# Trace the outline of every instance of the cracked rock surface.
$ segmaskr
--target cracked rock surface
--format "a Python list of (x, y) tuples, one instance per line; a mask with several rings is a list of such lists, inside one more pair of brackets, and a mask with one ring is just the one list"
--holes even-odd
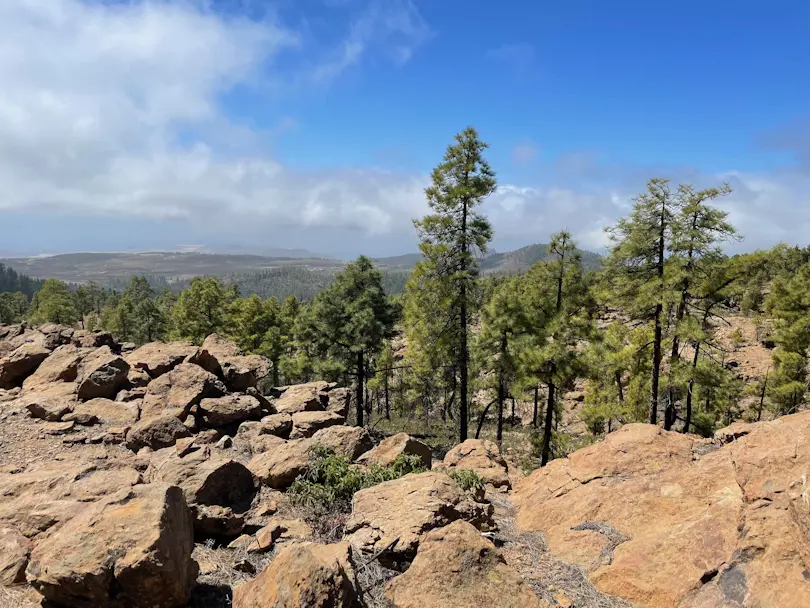
[(807, 478), (810, 471), (810, 411), (748, 426), (748, 432), (729, 441), (729, 433), (717, 432), (725, 445), (713, 449), (710, 441), (633, 423), (609, 435), (606, 439), (536, 471), (517, 485), (514, 499), (518, 506), (517, 525), (524, 529), (543, 532), (554, 555), (583, 567), (598, 590), (623, 598), (638, 606), (705, 608), (720, 606), (764, 606), (797, 607), (810, 605), (810, 505)]

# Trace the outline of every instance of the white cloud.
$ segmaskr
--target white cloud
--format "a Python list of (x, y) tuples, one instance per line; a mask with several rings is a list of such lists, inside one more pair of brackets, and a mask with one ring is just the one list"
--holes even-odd
[[(0, 0), (0, 223), (4, 213), (56, 211), (80, 217), (100, 214), (119, 220), (122, 231), (128, 229), (128, 218), (171, 219), (219, 233), (232, 232), (236, 242), (246, 233), (265, 239), (270, 233), (302, 234), (302, 242), (290, 244), (318, 250), (320, 241), (306, 242), (307, 234), (327, 235), (345, 251), (361, 252), (369, 242), (406, 252), (415, 246), (411, 219), (428, 211), (423, 192), (428, 176), (413, 173), (363, 169), (292, 170), (254, 145), (257, 133), (230, 123), (218, 100), (235, 85), (251, 85), (275, 74), (272, 67), (282, 52), (297, 51), (304, 43), (298, 33), (270, 19), (258, 22), (212, 13), (203, 1), (90, 3), (78, 0)], [(626, 212), (629, 198), (644, 187), (638, 166), (622, 170), (597, 164), (590, 157), (573, 154), (549, 166), (552, 175), (541, 188), (504, 184), (484, 206), (496, 229), (496, 248), (546, 240), (548, 235), (567, 226), (587, 248), (604, 247), (602, 228)], [(802, 242), (810, 232), (810, 176), (793, 171), (758, 175), (729, 172), (725, 177), (737, 188), (734, 196), (722, 202), (748, 239), (745, 247), (768, 245), (780, 240)], [(431, 33), (411, 2), (371, 0), (336, 51), (337, 63), (323, 63), (332, 78), (372, 49), (388, 48), (387, 61), (405, 60)], [(275, 134), (296, 129), (295, 117), (279, 117)], [(711, 184), (724, 176), (699, 176)], [(515, 156), (533, 156), (528, 147)]]

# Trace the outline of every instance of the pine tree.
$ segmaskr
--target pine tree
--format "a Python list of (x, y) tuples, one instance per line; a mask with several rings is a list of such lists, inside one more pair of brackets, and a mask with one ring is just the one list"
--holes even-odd
[[(678, 214), (673, 218), (671, 254), (668, 260), (670, 264), (668, 280), (675, 292), (676, 307), (671, 347), (670, 370), (676, 370), (679, 364), (682, 326), (693, 298), (691, 288), (712, 272), (711, 263), (719, 259), (718, 244), (734, 238), (736, 233), (734, 227), (726, 221), (727, 213), (711, 206), (706, 202), (731, 193), (730, 185), (725, 184), (721, 187), (695, 191), (691, 185), (680, 185), (676, 195), (678, 202)], [(664, 422), (664, 428), (669, 430), (675, 422), (675, 405), (676, 401), (675, 384), (670, 382)]]
[(464, 442), (468, 435), (469, 373), (469, 343), (470, 323), (476, 307), (475, 281), (478, 273), (477, 254), (485, 253), (492, 234), (490, 223), (476, 209), (496, 188), (495, 175), (482, 154), (487, 147), (474, 128), (469, 127), (454, 137), (456, 142), (448, 147), (443, 160), (431, 173), (431, 184), (425, 192), (433, 213), (414, 222), (421, 240), (420, 249), (425, 259), (419, 271), (432, 275), (425, 286), (433, 286), (443, 293), (449, 292), (452, 296), (441, 316), (433, 321), (441, 325), (455, 325), (454, 348), (459, 379), (458, 401), (459, 405), (459, 439)]
[(172, 318), (173, 330), (177, 338), (190, 340), (199, 344), (210, 334), (224, 331), (225, 325), (226, 307), (235, 293), (228, 291), (218, 279), (209, 277), (205, 278), (198, 277), (192, 280), (189, 288), (181, 293), (175, 306), (172, 311)]
[(322, 354), (338, 363), (347, 370), (352, 370), (356, 380), (356, 426), (364, 426), (364, 382), (368, 373), (367, 366), (369, 361), (381, 348), (385, 339), (391, 337), (395, 320), (395, 313), (382, 287), (382, 277), (369, 258), (361, 256), (354, 262), (347, 265), (343, 271), (337, 274), (331, 286), (315, 298), (308, 316), (308, 336)]
[[(521, 333), (526, 327), (525, 314), (520, 297), (521, 277), (515, 277), (498, 283), (482, 310), (482, 324), (475, 343), (479, 370), (485, 374), (490, 375), (496, 391), (497, 415), (497, 424), (496, 439), (500, 445), (503, 437), (503, 422), (504, 402), (511, 393), (511, 386), (517, 380), (519, 373), (519, 360)], [(485, 409), (481, 416), (479, 430), (486, 414)]]
[(781, 276), (774, 280), (770, 293), (766, 301), (766, 310), (774, 319), (776, 348), (773, 354), (773, 362), (774, 372), (769, 382), (768, 392), (770, 400), (777, 414), (795, 413), (803, 403), (807, 388), (807, 363), (810, 352), (810, 262), (800, 267), (794, 275), (789, 277)]
[(589, 335), (592, 326), (591, 315), (593, 304), (583, 274), (580, 255), (569, 233), (564, 231), (552, 236), (549, 248), (550, 260), (533, 265), (525, 276), (522, 293), (529, 330), (527, 334), (529, 342), (522, 355), (525, 375), (547, 383), (548, 389), (541, 459), (541, 467), (550, 460), (553, 435), (553, 419), (559, 390), (584, 370), (584, 359), (576, 347), (578, 343)]
[(630, 216), (622, 219), (608, 231), (614, 244), (606, 264), (606, 270), (611, 289), (611, 301), (634, 320), (653, 323), (653, 346), (650, 403), (650, 422), (656, 425), (659, 402), (659, 385), (662, 356), (664, 311), (671, 303), (671, 294), (665, 287), (665, 262), (667, 252), (671, 246), (673, 225), (676, 215), (679, 211), (680, 202), (673, 194), (667, 180), (655, 178), (649, 181), (647, 191), (634, 199), (635, 203)]
[(67, 325), (74, 325), (78, 319), (78, 314), (74, 306), (73, 298), (66, 284), (56, 279), (47, 279), (40, 290), (35, 294), (31, 306), (32, 310), (31, 321), (36, 324), (49, 322)]

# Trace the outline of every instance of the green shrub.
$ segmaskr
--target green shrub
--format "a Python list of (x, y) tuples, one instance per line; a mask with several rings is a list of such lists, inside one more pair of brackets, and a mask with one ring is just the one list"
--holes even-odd
[(352, 497), (359, 490), (412, 473), (426, 471), (419, 456), (400, 455), (392, 465), (386, 467), (375, 465), (366, 470), (351, 464), (346, 457), (338, 455), (330, 448), (318, 445), (311, 448), (308, 468), (304, 474), (300, 475), (287, 491), (293, 504), (311, 510), (316, 514), (337, 510), (350, 510)]
[(485, 483), (482, 477), (475, 471), (466, 469), (454, 469), (449, 472), (449, 476), (465, 491), (475, 496), (478, 495), (485, 490)]

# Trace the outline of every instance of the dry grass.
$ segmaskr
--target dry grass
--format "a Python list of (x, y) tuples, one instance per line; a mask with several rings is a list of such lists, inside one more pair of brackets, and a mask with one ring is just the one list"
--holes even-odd
[(618, 598), (601, 593), (589, 582), (587, 574), (577, 566), (554, 558), (549, 551), (542, 533), (518, 529), (514, 521), (515, 508), (506, 497), (496, 497), (492, 501), (496, 508), (496, 519), (499, 529), (496, 540), (507, 563), (516, 569), (538, 597), (547, 601), (551, 607), (560, 605), (558, 598), (562, 595), (578, 608), (631, 608), (630, 604)]
[(41, 597), (28, 586), (12, 587), (4, 587), (0, 586), (0, 605), (3, 608), (40, 608), (41, 604)]
[(400, 572), (382, 567), (377, 559), (373, 559), (370, 561), (357, 564), (357, 573), (358, 593), (363, 603), (368, 608), (390, 608), (394, 605), (385, 597), (385, 585)]

